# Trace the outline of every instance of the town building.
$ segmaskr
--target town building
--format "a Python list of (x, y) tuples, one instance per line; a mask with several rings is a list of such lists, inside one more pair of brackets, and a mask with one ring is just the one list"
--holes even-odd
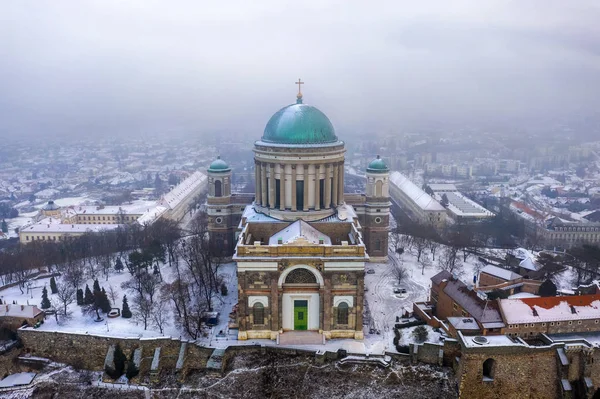
[(430, 225), (439, 228), (444, 226), (446, 222), (446, 210), (442, 205), (400, 172), (395, 171), (390, 174), (390, 196), (412, 219), (419, 223)]

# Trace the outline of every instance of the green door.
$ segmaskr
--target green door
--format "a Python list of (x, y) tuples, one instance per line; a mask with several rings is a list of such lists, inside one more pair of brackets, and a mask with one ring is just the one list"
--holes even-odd
[(308, 320), (308, 300), (294, 300), (294, 330), (307, 330)]

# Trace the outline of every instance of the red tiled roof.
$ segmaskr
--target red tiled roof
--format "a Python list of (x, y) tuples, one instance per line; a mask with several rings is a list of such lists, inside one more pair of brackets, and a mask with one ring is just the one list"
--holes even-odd
[(592, 295), (564, 296), (546, 297), (520, 298), (521, 301), (531, 307), (536, 306), (541, 307), (545, 309), (549, 309), (559, 305), (562, 302), (566, 302), (570, 306), (590, 306), (591, 303), (595, 301), (600, 300), (600, 294), (594, 294)]

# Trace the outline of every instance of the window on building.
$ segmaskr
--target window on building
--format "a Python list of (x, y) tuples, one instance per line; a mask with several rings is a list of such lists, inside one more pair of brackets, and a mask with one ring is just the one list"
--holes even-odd
[(579, 325), (583, 324), (582, 323), (582, 321), (580, 320), (576, 323)]
[(220, 180), (216, 180), (214, 186), (215, 193), (215, 197), (221, 197), (222, 195), (222, 184)]
[(457, 311), (458, 309), (458, 305), (456, 303), (452, 303), (454, 304), (452, 305), (454, 310)]
[(376, 239), (375, 242), (375, 250), (379, 251), (380, 249), (381, 251), (381, 241), (378, 239)]
[(29, 236), (26, 236), (26, 241), (29, 241)]
[(493, 381), (494, 379), (495, 364), (495, 360), (491, 358), (488, 359), (483, 362), (483, 381)]
[(569, 320), (568, 325), (572, 325), (572, 321), (570, 321)]
[(338, 324), (344, 324), (344, 325), (348, 324), (349, 312), (349, 308), (347, 303), (345, 302), (341, 302), (338, 306), (337, 310), (338, 320)]
[(262, 303), (258, 302), (253, 305), (253, 314), (254, 324), (257, 325), (263, 325), (264, 323), (264, 306)]

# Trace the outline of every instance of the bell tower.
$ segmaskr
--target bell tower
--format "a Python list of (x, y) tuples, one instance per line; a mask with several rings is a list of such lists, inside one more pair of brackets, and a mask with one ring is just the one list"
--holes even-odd
[(389, 169), (383, 159), (378, 155), (368, 166), (366, 170), (366, 192), (365, 215), (363, 228), (364, 239), (371, 262), (386, 262), (388, 253), (388, 242), (390, 210), (389, 181)]
[(232, 171), (228, 164), (218, 156), (216, 160), (212, 162), (207, 170), (208, 180), (207, 210), (208, 218), (208, 227), (211, 239), (216, 247), (222, 249), (223, 255), (228, 256), (232, 254), (235, 246), (234, 235), (234, 230), (232, 227), (231, 190), (231, 183)]

